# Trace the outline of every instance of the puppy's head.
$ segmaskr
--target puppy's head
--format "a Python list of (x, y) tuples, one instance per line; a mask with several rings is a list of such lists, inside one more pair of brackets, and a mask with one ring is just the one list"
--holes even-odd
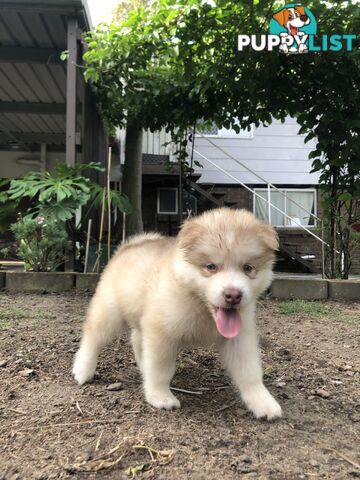
[(310, 20), (305, 11), (304, 7), (300, 5), (297, 5), (291, 8), (284, 8), (278, 12), (271, 17), (276, 20), (279, 24), (285, 27), (289, 30), (291, 34), (297, 33), (297, 28), (299, 28), (310, 23)]
[(277, 235), (273, 227), (260, 221), (250, 211), (221, 208), (206, 212), (185, 222), (178, 238), (178, 252), (176, 270), (178, 277), (199, 295), (209, 308), (213, 315), (220, 333), (227, 338), (232, 338), (240, 332), (240, 314), (242, 309), (250, 305), (271, 284), (274, 253), (278, 246), (278, 240)]

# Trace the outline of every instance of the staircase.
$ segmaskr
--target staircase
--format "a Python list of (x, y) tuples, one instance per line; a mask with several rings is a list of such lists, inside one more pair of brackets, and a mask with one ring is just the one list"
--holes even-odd
[(220, 199), (216, 197), (208, 190), (201, 187), (201, 186), (190, 180), (189, 179), (188, 184), (188, 185), (184, 187), (188, 193), (194, 194), (195, 192), (199, 195), (208, 200), (214, 205), (218, 207), (224, 206), (224, 203), (220, 197)]
[(278, 231), (279, 237), (279, 252), (278, 250), (276, 269), (279, 271), (291, 271), (307, 273), (321, 273), (322, 268), (321, 259), (321, 247), (313, 238), (300, 232), (296, 234), (291, 234)]

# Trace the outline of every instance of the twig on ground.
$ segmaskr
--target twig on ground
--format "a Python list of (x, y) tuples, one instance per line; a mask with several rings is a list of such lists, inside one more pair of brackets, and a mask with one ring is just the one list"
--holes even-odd
[(102, 435), (103, 437), (104, 430), (102, 430), (96, 442), (95, 449), (95, 451), (98, 451), (100, 446)]
[(351, 459), (346, 455), (331, 447), (325, 446), (322, 447), (325, 449), (333, 452), (343, 459), (356, 468), (360, 470), (360, 464), (359, 464)]
[(19, 409), (9, 408), (8, 410), (15, 413), (22, 415), (27, 415), (27, 413)]
[(204, 391), (209, 391), (220, 390), (227, 389), (231, 387), (230, 385), (225, 385), (221, 386), (207, 387), (199, 387), (199, 390)]
[(124, 457), (131, 455), (132, 451), (137, 450), (143, 450), (147, 451), (151, 459), (151, 463), (143, 464), (129, 467), (126, 472), (132, 475), (133, 478), (144, 470), (144, 467), (149, 470), (168, 463), (172, 460), (174, 454), (174, 450), (157, 450), (147, 445), (141, 440), (134, 444), (132, 444), (131, 438), (124, 438), (121, 442), (107, 452), (101, 454), (90, 460), (84, 460), (65, 467), (68, 471), (89, 472), (97, 472), (110, 469), (119, 464)]
[(216, 412), (220, 412), (232, 407), (233, 406), (239, 403), (239, 400), (238, 399), (234, 401), (229, 404), (226, 405), (216, 410)]
[(84, 415), (82, 410), (78, 401), (76, 401), (76, 407), (82, 417)]
[(202, 395), (203, 393), (204, 392), (197, 391), (193, 391), (180, 388), (174, 387), (170, 387), (171, 390), (177, 391), (183, 393), (194, 395)]

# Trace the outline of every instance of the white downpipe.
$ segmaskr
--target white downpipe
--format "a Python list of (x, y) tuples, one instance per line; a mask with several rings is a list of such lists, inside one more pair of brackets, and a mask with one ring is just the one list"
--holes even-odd
[(270, 187), (270, 186), (271, 185), (267, 184), (267, 190), (268, 208), (268, 223), (271, 224), (271, 201), (270, 192), (271, 194)]

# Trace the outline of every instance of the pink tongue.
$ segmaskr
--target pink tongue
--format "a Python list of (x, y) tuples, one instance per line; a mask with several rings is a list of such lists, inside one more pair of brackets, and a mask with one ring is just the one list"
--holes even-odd
[(216, 325), (219, 332), (223, 337), (228, 338), (233, 338), (237, 336), (240, 332), (241, 326), (241, 318), (238, 310), (234, 309), (226, 309), (219, 307), (216, 312), (215, 321), (216, 319)]

